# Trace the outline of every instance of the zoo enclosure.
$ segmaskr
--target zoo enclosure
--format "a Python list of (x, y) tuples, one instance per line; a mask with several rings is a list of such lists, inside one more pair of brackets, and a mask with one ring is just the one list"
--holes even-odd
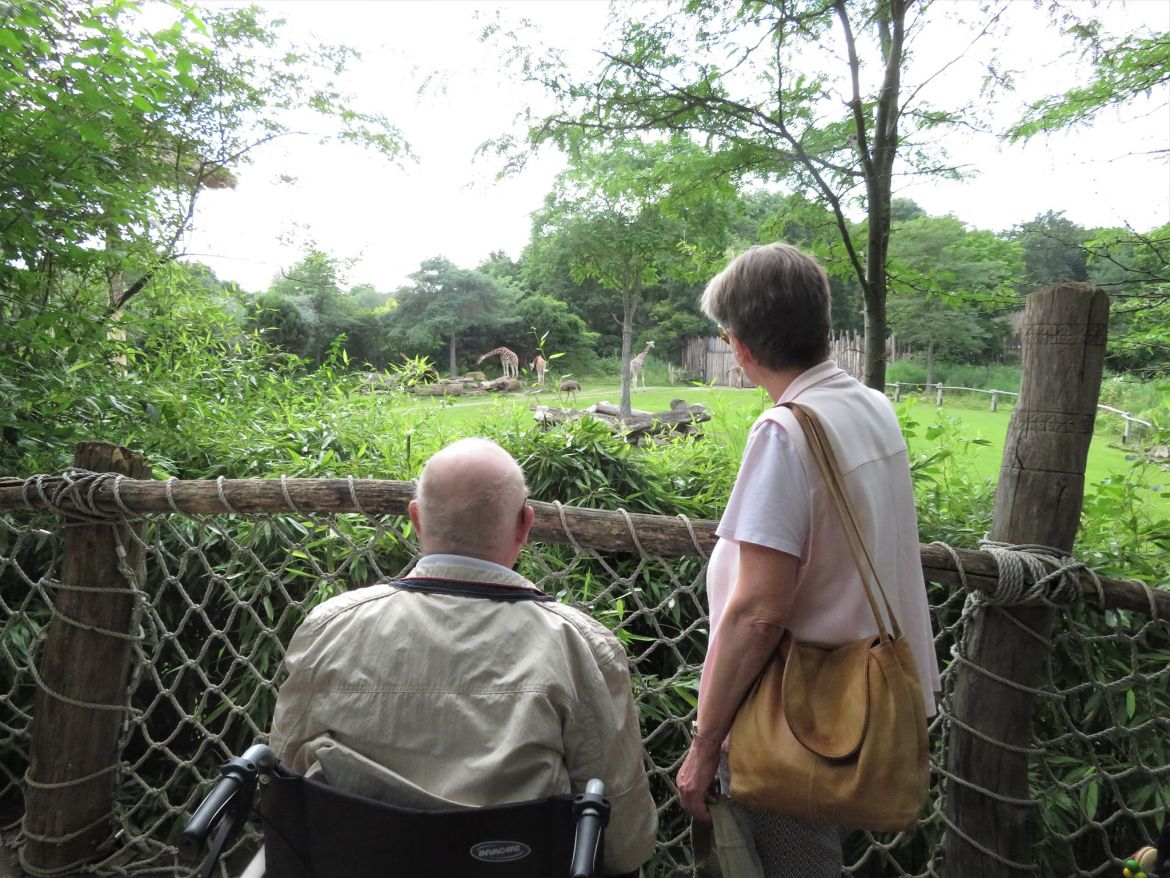
[[(682, 373), (719, 386), (753, 387), (749, 380), (741, 376), (737, 383), (733, 378), (732, 367), (736, 364), (730, 346), (719, 338), (705, 336), (689, 338), (682, 352)], [(991, 411), (997, 411), (1000, 398), (1017, 399), (1020, 393), (1014, 391), (917, 382), (887, 382), (885, 387), (895, 402), (900, 401), (904, 392), (920, 390), (924, 395), (933, 393), (936, 406), (942, 407), (947, 391), (988, 395)], [(830, 357), (849, 374), (860, 379), (864, 341), (859, 333), (840, 333), (832, 340)], [(1135, 427), (1146, 430), (1152, 429), (1153, 424), (1122, 409), (1099, 403), (1096, 410), (1119, 416), (1123, 422), (1122, 443), (1128, 445), (1131, 441)], [(886, 362), (893, 362), (909, 353), (892, 336), (886, 341)]]
[[(683, 374), (720, 386), (728, 386), (733, 382), (729, 380), (732, 367), (736, 364), (730, 346), (720, 338), (705, 336), (690, 337), (682, 349), (681, 362)], [(861, 378), (864, 337), (858, 332), (842, 332), (830, 340), (830, 358), (852, 376)], [(892, 335), (886, 342), (886, 358), (890, 363), (907, 353)], [(751, 383), (744, 379), (737, 386), (751, 387)]]
[[(393, 575), (409, 564), (415, 550), (403, 514), (412, 489), (407, 483), (349, 480), (149, 481), (141, 458), (107, 446), (81, 446), (77, 473), (0, 481), (0, 753), (0, 808), (21, 822), (22, 864), (33, 875), (96, 874), (180, 874), (173, 837), (226, 754), (265, 734), (284, 644), (310, 605), (337, 591)], [(932, 875), (1105, 874), (1149, 833), (1165, 801), (1170, 595), (1134, 582), (1099, 579), (1067, 558), (1081, 497), (1076, 457), (1092, 429), (1092, 398), (1048, 378), (1069, 370), (1029, 364), (1008, 443), (992, 538), (1004, 543), (1046, 543), (1064, 551), (1043, 554), (1030, 547), (968, 551), (922, 546), (940, 655), (946, 662), (942, 707), (932, 726), (934, 783), (929, 808), (915, 833), (878, 837), (858, 832), (846, 842), (849, 875)], [(700, 568), (713, 542), (713, 523), (537, 504), (536, 544), (522, 558), (522, 573), (610, 624), (629, 649), (661, 831), (653, 875), (688, 874), (687, 831), (671, 780), (688, 740), (697, 672), (706, 640)], [(1076, 327), (1060, 334), (1064, 354), (1091, 359), (1104, 311), (1080, 294), (1038, 302), (1039, 325)], [(1079, 312), (1053, 315), (1041, 307), (1073, 303)]]

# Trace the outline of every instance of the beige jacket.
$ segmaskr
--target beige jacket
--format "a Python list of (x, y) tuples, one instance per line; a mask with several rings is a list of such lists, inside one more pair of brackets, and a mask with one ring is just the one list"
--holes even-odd
[[(583, 789), (588, 778), (601, 777), (613, 808), (605, 845), (606, 872), (626, 872), (638, 868), (654, 851), (657, 818), (644, 765), (644, 756), (626, 656), (614, 635), (584, 613), (554, 600), (509, 602), (447, 594), (416, 593), (383, 583), (340, 595), (315, 608), (290, 642), (285, 661), (289, 677), (279, 691), (270, 744), (282, 760), (301, 773), (321, 773), (332, 786), (419, 807), (427, 801), (478, 806), (520, 801)], [(434, 555), (420, 559), (410, 578), (484, 583), (504, 591), (537, 590), (529, 581), (499, 565), (458, 556)]]

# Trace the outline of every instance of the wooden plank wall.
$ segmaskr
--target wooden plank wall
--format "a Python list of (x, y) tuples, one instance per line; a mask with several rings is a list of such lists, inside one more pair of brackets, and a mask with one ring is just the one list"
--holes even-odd
[[(681, 367), (687, 378), (721, 386), (734, 386), (736, 376), (729, 371), (735, 362), (729, 345), (717, 338), (697, 336), (689, 339), (682, 348)], [(860, 332), (841, 333), (832, 340), (830, 358), (851, 375), (860, 380), (863, 366), (864, 337)], [(892, 362), (907, 352), (899, 347), (895, 338), (891, 336), (887, 341), (886, 351), (887, 361)], [(743, 387), (754, 387), (745, 377), (739, 385)]]

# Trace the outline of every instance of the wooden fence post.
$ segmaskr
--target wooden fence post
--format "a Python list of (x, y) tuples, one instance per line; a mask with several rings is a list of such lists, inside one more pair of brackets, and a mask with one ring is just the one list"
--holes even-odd
[(894, 382), (894, 394), (893, 398), (894, 402), (901, 402), (901, 382)]
[[(65, 529), (59, 588), (39, 670), (43, 685), (36, 694), (31, 730), (30, 762), (27, 777), (24, 862), (46, 873), (80, 874), (75, 865), (94, 859), (100, 845), (111, 837), (110, 821), (120, 759), (116, 746), (124, 719), (134, 605), (128, 573), (141, 580), (142, 552), (129, 527), (110, 523), (71, 522)], [(86, 442), (76, 446), (75, 466), (86, 471), (119, 473), (136, 479), (150, 478), (150, 471), (139, 454), (109, 444)]]
[(940, 407), (943, 405), (944, 393), (944, 385), (940, 382), (935, 385), (936, 389), (936, 407)]
[(997, 411), (998, 398), (999, 394), (997, 390), (992, 390), (990, 394), (991, 402), (991, 406), (990, 406), (992, 413)]
[[(1046, 607), (978, 609), (969, 623), (964, 642), (967, 663), (957, 667), (949, 730), (947, 769), (957, 780), (948, 781), (945, 799), (949, 827), (945, 839), (945, 875), (993, 878), (1031, 874), (1036, 839), (1029, 824), (1029, 765), (1026, 751), (1032, 736), (1033, 695), (993, 678), (991, 674), (1026, 688), (1040, 687), (1048, 657), (1044, 641), (1051, 632), (1056, 612)], [(1108, 318), (1107, 294), (1086, 284), (1068, 284), (1041, 290), (1028, 298), (1021, 332), (1023, 339), (1021, 389), (1011, 420), (998, 483), (991, 540), (1014, 544), (1040, 544), (1068, 551), (1073, 545), (1083, 501), (1084, 474), (1102, 376)]]

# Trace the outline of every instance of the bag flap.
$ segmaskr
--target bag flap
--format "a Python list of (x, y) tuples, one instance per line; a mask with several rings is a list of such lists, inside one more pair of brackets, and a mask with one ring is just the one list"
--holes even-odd
[(837, 647), (799, 643), (786, 636), (780, 646), (785, 664), (782, 692), (784, 712), (789, 728), (803, 746), (826, 758), (839, 759), (850, 757), (858, 751), (864, 737), (869, 715), (869, 653), (878, 638), (868, 638)]

